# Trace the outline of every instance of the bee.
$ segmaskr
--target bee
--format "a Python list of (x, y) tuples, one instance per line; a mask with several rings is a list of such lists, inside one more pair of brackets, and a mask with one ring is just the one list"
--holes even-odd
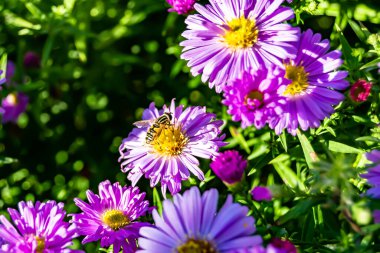
[(159, 135), (161, 133), (161, 129), (160, 126), (163, 125), (170, 125), (172, 118), (172, 114), (169, 112), (165, 112), (165, 113), (156, 119), (138, 121), (132, 124), (140, 128), (143, 127), (149, 127), (145, 139), (147, 144), (149, 144), (154, 140), (155, 136)]

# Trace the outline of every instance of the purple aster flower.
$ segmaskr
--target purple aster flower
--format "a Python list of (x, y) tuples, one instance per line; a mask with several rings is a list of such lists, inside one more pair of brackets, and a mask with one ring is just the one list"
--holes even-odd
[(287, 86), (282, 95), (286, 97), (286, 103), (283, 107), (283, 112), (277, 117), (272, 118), (269, 122), (269, 126), (275, 130), (276, 134), (280, 134), (285, 129), (293, 135), (296, 135), (296, 131), (299, 126), (304, 131), (310, 128), (316, 128), (320, 126), (320, 121), (329, 116), (335, 111), (333, 107), (345, 99), (344, 94), (335, 90), (342, 90), (348, 87), (349, 83), (345, 79), (349, 73), (345, 71), (336, 71), (336, 69), (342, 65), (341, 52), (338, 50), (328, 52), (330, 45), (327, 39), (321, 41), (321, 34), (315, 34), (309, 29), (301, 35), (297, 56), (294, 60), (290, 60), (284, 65), (286, 72), (284, 82)]
[(373, 187), (367, 191), (367, 195), (378, 199), (380, 198), (380, 150), (374, 150), (366, 154), (367, 159), (375, 164), (371, 165), (368, 169), (368, 173), (366, 174), (362, 174), (361, 177), (365, 178), (369, 181), (367, 182), (373, 186)]
[(123, 172), (129, 172), (128, 179), (132, 181), (132, 185), (136, 185), (138, 181), (143, 175), (150, 180), (151, 187), (154, 187), (160, 180), (163, 195), (165, 196), (167, 187), (172, 194), (177, 193), (181, 188), (181, 181), (189, 178), (191, 172), (198, 177), (199, 180), (204, 180), (204, 174), (199, 167), (199, 163), (195, 156), (203, 158), (211, 158), (216, 156), (219, 148), (226, 144), (222, 141), (225, 135), (219, 136), (221, 132), (220, 128), (223, 123), (221, 120), (214, 120), (215, 115), (211, 113), (207, 113), (205, 107), (195, 107), (191, 106), (184, 110), (182, 104), (176, 108), (174, 98), (169, 108), (164, 106), (162, 110), (158, 110), (153, 102), (143, 113), (143, 120), (135, 123), (138, 128), (134, 128), (127, 138), (124, 140), (119, 149), (121, 166)]
[(7, 64), (6, 72), (6, 76), (7, 82), (10, 82), (14, 75), (16, 70), (16, 67), (13, 61), (8, 61)]
[(256, 201), (270, 201), (272, 200), (272, 196), (271, 192), (267, 187), (257, 186), (251, 191), (252, 199)]
[(373, 213), (374, 223), (380, 223), (380, 210), (374, 210)]
[(17, 253), (24, 252), (34, 252), (38, 253), (45, 252), (84, 252), (66, 248), (71, 245), (72, 239), (76, 237), (76, 230), (75, 226), (70, 224), (64, 220), (66, 214), (63, 208), (64, 207), (63, 203), (57, 203), (54, 201), (47, 201), (45, 204), (38, 201), (34, 204), (30, 201), (26, 202), (23, 201), (18, 203), (19, 211), (9, 208), (8, 211), (12, 220), (15, 225), (12, 225), (2, 214), (0, 217), (0, 237), (4, 241), (0, 251), (3, 252)]
[(231, 185), (237, 183), (241, 181), (245, 170), (247, 166), (247, 161), (240, 155), (238, 151), (232, 150), (228, 150), (219, 154), (210, 164), (211, 168), (214, 172), (221, 180), (227, 184)]
[(38, 68), (40, 67), (40, 63), (41, 61), (40, 56), (36, 53), (32, 51), (29, 51), (25, 53), (24, 57), (24, 61), (23, 61), (25, 69), (26, 68)]
[(12, 122), (16, 123), (20, 114), (24, 112), (26, 110), (28, 103), (29, 99), (27, 95), (23, 94), (25, 93), (17, 92), (19, 93), (11, 93), (6, 96), (2, 101), (1, 107), (0, 114), (2, 114), (2, 122), (4, 123), (8, 122)]
[(121, 187), (118, 182), (111, 184), (109, 180), (99, 183), (99, 196), (88, 189), (87, 196), (89, 204), (78, 198), (74, 199), (75, 203), (83, 212), (79, 214), (72, 214), (72, 222), (77, 225), (79, 234), (86, 236), (82, 242), (84, 244), (95, 241), (101, 241), (101, 247), (107, 247), (113, 244), (113, 252), (118, 253), (122, 247), (124, 253), (133, 253), (136, 249), (136, 240), (139, 236), (140, 227), (149, 226), (149, 223), (136, 221), (140, 216), (144, 216), (149, 209), (149, 202), (145, 199), (145, 193), (141, 193), (137, 187)]
[(233, 80), (226, 86), (224, 86), (224, 99), (222, 103), (228, 106), (228, 113), (232, 116), (232, 120), (237, 121), (241, 121), (241, 127), (245, 128), (252, 125), (259, 129), (265, 126), (269, 118), (281, 113), (281, 103), (284, 103), (284, 99), (281, 94), (285, 88), (285, 85), (281, 85), (284, 74), (283, 71), (277, 68), (260, 68), (257, 70), (251, 70), (251, 72), (244, 72), (241, 78)]
[(221, 92), (223, 87), (228, 81), (239, 78), (242, 73), (251, 69), (257, 69), (263, 65), (282, 65), (283, 59), (295, 57), (296, 49), (293, 42), (299, 41), (299, 29), (291, 26), (282, 22), (293, 18), (294, 14), (292, 8), (280, 6), (284, 0), (210, 0), (210, 4), (203, 6), (195, 3), (194, 8), (199, 14), (191, 15), (186, 18), (187, 30), (181, 35), (187, 39), (179, 44), (183, 47), (182, 59), (188, 60), (188, 65), (191, 69), (191, 73), (195, 76), (202, 74), (202, 82), (209, 80), (209, 88), (215, 87), (217, 93)]
[(182, 195), (178, 194), (173, 196), (173, 200), (164, 200), (162, 215), (161, 217), (155, 209), (153, 212), (153, 218), (155, 222), (155, 227), (145, 227), (140, 230), (141, 236), (138, 241), (141, 249), (136, 252), (141, 253), (164, 252), (176, 252), (180, 253), (189, 252), (217, 252), (221, 253), (230, 252), (241, 248), (252, 247), (261, 244), (262, 240), (260, 236), (251, 235), (255, 232), (254, 217), (247, 216), (248, 208), (232, 202), (232, 198), (230, 195), (219, 211), (217, 211), (218, 201), (218, 191), (215, 189), (208, 190), (202, 195), (197, 187), (193, 187)]
[(196, 1), (197, 0), (165, 0), (173, 7), (168, 10), (170, 12), (176, 12), (181, 15), (189, 13), (190, 11), (194, 9), (194, 5)]
[(349, 93), (352, 100), (356, 102), (365, 102), (370, 94), (372, 87), (372, 83), (367, 81), (363, 79), (360, 79), (354, 83), (350, 89), (350, 91)]

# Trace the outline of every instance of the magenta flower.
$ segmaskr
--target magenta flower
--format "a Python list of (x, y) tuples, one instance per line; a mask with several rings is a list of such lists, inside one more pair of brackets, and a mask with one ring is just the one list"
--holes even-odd
[(122, 187), (117, 183), (111, 184), (109, 180), (99, 183), (99, 196), (88, 189), (87, 196), (89, 203), (87, 203), (78, 198), (74, 199), (75, 203), (83, 212), (79, 214), (72, 214), (72, 221), (78, 228), (78, 234), (86, 236), (82, 242), (84, 244), (95, 241), (100, 241), (101, 247), (107, 247), (113, 244), (113, 252), (118, 253), (122, 247), (123, 253), (133, 253), (136, 249), (136, 240), (139, 236), (139, 232), (140, 228), (151, 225), (148, 223), (136, 221), (139, 217), (144, 216), (149, 209), (149, 202), (145, 199), (145, 193), (141, 193), (137, 187)]
[(186, 20), (187, 30), (181, 35), (187, 39), (179, 44), (184, 47), (181, 58), (187, 60), (193, 76), (201, 74), (203, 82), (209, 81), (209, 88), (215, 88), (218, 94), (229, 80), (238, 79), (243, 72), (258, 68), (263, 65), (282, 65), (283, 59), (295, 57), (296, 49), (293, 42), (299, 41), (299, 29), (282, 23), (293, 18), (295, 14), (291, 8), (281, 6), (284, 0), (263, 0), (259, 1), (251, 0), (222, 0), (218, 1), (210, 0), (210, 4), (203, 6), (195, 3), (194, 8), (200, 14), (189, 15)]
[(297, 253), (297, 250), (295, 246), (289, 241), (285, 239), (276, 238), (275, 237), (267, 247), (266, 252), (269, 253)]
[(63, 203), (57, 203), (54, 201), (47, 201), (45, 204), (38, 201), (34, 204), (30, 201), (26, 202), (22, 201), (18, 203), (19, 211), (9, 208), (8, 209), (9, 214), (15, 225), (13, 225), (2, 215), (0, 215), (0, 237), (3, 241), (0, 248), (0, 252), (19, 253), (34, 252), (38, 253), (43, 252), (62, 252), (66, 253), (75, 252), (82, 252), (84, 251), (73, 250), (66, 248), (72, 244), (72, 240), (77, 236), (75, 226), (70, 224), (64, 220), (66, 214), (63, 208), (64, 207)]
[(367, 179), (369, 184), (373, 187), (367, 191), (367, 195), (378, 199), (380, 198), (380, 150), (374, 150), (366, 154), (367, 159), (373, 163), (368, 169), (368, 173), (367, 174), (363, 174), (360, 176)]
[(232, 150), (228, 150), (222, 153), (221, 153), (210, 163), (210, 167), (219, 178), (224, 182), (230, 185), (237, 183), (241, 181), (245, 170), (247, 166), (247, 161), (240, 155), (238, 151)]
[[(177, 193), (181, 188), (181, 181), (188, 179), (191, 171), (200, 180), (204, 180), (204, 174), (199, 167), (199, 163), (195, 156), (208, 159), (217, 156), (219, 147), (226, 145), (222, 141), (225, 135), (219, 136), (221, 132), (220, 128), (223, 123), (221, 120), (214, 120), (215, 115), (211, 113), (207, 113), (205, 107), (189, 107), (183, 111), (183, 105), (176, 107), (173, 99), (169, 108), (164, 106), (162, 110), (158, 110), (153, 103), (143, 113), (143, 119), (145, 123), (137, 122), (138, 128), (134, 128), (127, 138), (124, 140), (119, 149), (121, 166), (123, 172), (129, 172), (128, 179), (132, 181), (132, 185), (136, 185), (138, 181), (143, 175), (151, 180), (149, 181), (152, 188), (160, 182), (163, 195), (165, 196), (167, 187), (172, 194)], [(162, 120), (167, 122), (158, 125), (158, 122)]]
[(372, 86), (372, 83), (367, 81), (363, 79), (360, 79), (354, 83), (350, 89), (349, 93), (352, 100), (356, 102), (365, 102), (370, 94)]
[(271, 201), (272, 199), (272, 194), (268, 187), (257, 186), (251, 191), (252, 199), (259, 202), (262, 201)]
[(202, 195), (197, 187), (193, 187), (182, 195), (178, 194), (173, 196), (173, 200), (164, 200), (162, 215), (161, 217), (155, 209), (153, 212), (153, 218), (155, 223), (155, 227), (145, 227), (140, 230), (141, 236), (138, 241), (141, 250), (136, 251), (139, 253), (168, 252), (208, 252), (229, 253), (242, 248), (253, 247), (262, 243), (261, 237), (252, 235), (256, 231), (253, 217), (247, 216), (248, 208), (232, 202), (232, 197), (229, 196), (223, 206), (217, 212), (218, 202), (218, 191), (215, 189), (208, 190)]
[(28, 103), (29, 99), (28, 96), (23, 93), (19, 92), (17, 93), (11, 93), (6, 96), (2, 101), (1, 107), (0, 114), (2, 114), (2, 122), (4, 123), (8, 122), (12, 122), (16, 123), (20, 115), (26, 110)]
[(241, 78), (233, 80), (228, 85), (223, 87), (224, 93), (224, 99), (222, 103), (228, 106), (228, 113), (232, 116), (232, 120), (237, 121), (241, 121), (241, 127), (244, 128), (253, 125), (258, 129), (263, 128), (270, 118), (279, 114), (282, 112), (281, 106), (284, 102), (284, 99), (281, 95), (286, 86), (281, 85), (283, 79), (282, 76), (284, 75), (283, 70), (268, 68), (260, 68), (257, 70), (252, 70), (249, 72), (244, 72)]
[(31, 69), (32, 68), (39, 68), (41, 64), (41, 60), (40, 56), (36, 53), (32, 51), (29, 51), (25, 53), (23, 63), (25, 68)]
[(176, 12), (181, 15), (189, 13), (190, 11), (194, 9), (194, 5), (196, 1), (197, 0), (165, 0), (173, 7), (168, 10), (170, 12)]
[(283, 112), (277, 117), (272, 118), (269, 122), (269, 126), (275, 130), (276, 134), (280, 134), (285, 129), (293, 135), (296, 135), (296, 131), (298, 127), (305, 131), (310, 128), (316, 128), (320, 126), (320, 122), (325, 118), (330, 116), (334, 111), (333, 105), (337, 105), (345, 98), (343, 94), (336, 90), (342, 90), (347, 88), (350, 84), (345, 79), (349, 73), (345, 71), (336, 71), (336, 69), (342, 65), (341, 52), (338, 50), (328, 52), (330, 45), (328, 40), (321, 40), (321, 34), (315, 34), (309, 29), (301, 35), (297, 56), (294, 60), (290, 60), (284, 65), (286, 72), (284, 82), (287, 86), (282, 95), (286, 98), (286, 102), (283, 108)]

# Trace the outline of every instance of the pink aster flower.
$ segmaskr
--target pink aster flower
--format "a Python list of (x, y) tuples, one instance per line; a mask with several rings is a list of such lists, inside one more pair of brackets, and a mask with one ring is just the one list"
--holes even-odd
[(221, 153), (211, 162), (210, 167), (219, 178), (224, 182), (230, 185), (237, 183), (241, 181), (245, 170), (247, 166), (247, 161), (240, 155), (238, 151), (232, 150), (228, 150), (222, 153)]
[(165, 196), (167, 187), (172, 194), (177, 193), (181, 188), (181, 181), (188, 179), (191, 171), (200, 180), (204, 180), (204, 174), (199, 167), (199, 163), (195, 156), (208, 159), (217, 156), (219, 147), (226, 145), (223, 141), (224, 135), (220, 136), (221, 132), (220, 128), (223, 123), (221, 120), (215, 120), (215, 115), (211, 113), (207, 113), (205, 107), (198, 107), (191, 106), (184, 110), (182, 104), (176, 108), (174, 98), (169, 107), (164, 106), (162, 110), (158, 110), (153, 103), (143, 113), (142, 117), (144, 121), (136, 122), (138, 128), (134, 128), (127, 138), (124, 140), (119, 149), (121, 166), (123, 172), (129, 172), (128, 178), (134, 186), (143, 175), (151, 180), (149, 181), (152, 188), (160, 182), (163, 195)]
[(259, 129), (264, 127), (268, 120), (282, 111), (281, 107), (284, 102), (284, 98), (281, 95), (285, 87), (282, 83), (284, 72), (277, 68), (260, 68), (257, 70), (252, 70), (249, 72), (244, 72), (241, 78), (232, 80), (228, 85), (223, 87), (224, 93), (224, 99), (222, 103), (228, 106), (228, 113), (232, 116), (232, 120), (241, 122), (242, 129), (252, 125)]
[(194, 5), (196, 1), (197, 0), (165, 0), (173, 7), (168, 10), (170, 12), (176, 12), (181, 15), (189, 13), (190, 11), (194, 9)]
[(99, 196), (88, 189), (87, 196), (89, 203), (87, 203), (78, 198), (74, 199), (75, 203), (83, 212), (79, 214), (72, 214), (72, 221), (78, 228), (78, 234), (86, 236), (82, 242), (84, 244), (95, 241), (100, 241), (101, 247), (107, 247), (113, 244), (113, 253), (119, 253), (122, 247), (123, 253), (132, 253), (136, 251), (136, 240), (139, 236), (139, 229), (145, 226), (151, 226), (148, 223), (136, 221), (139, 217), (144, 216), (149, 209), (149, 202), (145, 199), (145, 193), (141, 193), (137, 187), (122, 187), (117, 183), (111, 184), (109, 180), (99, 183)]
[(189, 15), (186, 20), (187, 30), (181, 35), (187, 39), (179, 44), (184, 47), (181, 58), (187, 60), (192, 74), (196, 76), (201, 74), (203, 82), (209, 81), (209, 88), (215, 87), (217, 93), (221, 92), (223, 87), (230, 80), (238, 79), (243, 72), (258, 68), (263, 65), (282, 65), (283, 59), (295, 57), (296, 49), (293, 42), (299, 41), (299, 29), (282, 23), (293, 18), (295, 13), (288, 7), (281, 6), (284, 0), (210, 0), (210, 4), (205, 5), (195, 4), (194, 8), (200, 14)]
[(38, 201), (34, 204), (30, 201), (26, 202), (22, 201), (18, 205), (19, 211), (9, 208), (8, 211), (10, 216), (13, 221), (14, 225), (7, 220), (4, 215), (0, 215), (0, 238), (2, 238), (2, 243), (0, 243), (0, 252), (16, 253), (43, 252), (61, 252), (66, 253), (83, 252), (83, 251), (67, 249), (67, 247), (71, 245), (74, 238), (77, 237), (75, 225), (71, 225), (67, 222), (64, 221), (66, 213), (63, 208), (64, 207), (63, 203), (57, 203), (54, 201), (47, 201), (45, 204)]
[(28, 96), (23, 93), (19, 92), (17, 93), (11, 93), (9, 94), (2, 100), (0, 114), (2, 114), (2, 122), (4, 123), (8, 122), (12, 122), (16, 123), (20, 115), (26, 110), (28, 103), (29, 99)]
[(379, 199), (380, 197), (380, 150), (374, 150), (366, 154), (367, 159), (373, 163), (368, 169), (368, 173), (364, 174), (360, 176), (367, 179), (369, 184), (373, 187), (367, 191), (367, 195), (371, 196), (371, 197)]
[(347, 88), (350, 84), (344, 79), (348, 76), (348, 71), (336, 71), (343, 63), (340, 50), (336, 50), (329, 52), (330, 44), (327, 39), (321, 40), (321, 34), (314, 34), (310, 29), (302, 34), (298, 47), (297, 57), (293, 60), (287, 61), (284, 66), (286, 72), (284, 82), (286, 88), (282, 94), (286, 99), (281, 115), (272, 118), (269, 122), (269, 126), (275, 130), (276, 134), (280, 134), (285, 129), (293, 135), (296, 135), (296, 131), (298, 127), (305, 131), (310, 128), (316, 128), (320, 126), (320, 122), (334, 112), (334, 106), (344, 100), (344, 95), (339, 91)]
[(272, 199), (272, 194), (268, 187), (257, 186), (251, 191), (252, 199), (256, 201), (271, 201)]
[(363, 79), (360, 79), (354, 83), (350, 89), (349, 93), (352, 100), (356, 102), (365, 102), (370, 94), (372, 86), (372, 83), (367, 81)]

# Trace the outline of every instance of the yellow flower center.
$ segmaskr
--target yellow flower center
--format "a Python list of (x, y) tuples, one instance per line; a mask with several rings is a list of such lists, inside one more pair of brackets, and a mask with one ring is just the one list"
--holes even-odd
[(123, 212), (119, 210), (111, 209), (112, 210), (108, 210), (103, 213), (102, 218), (103, 223), (115, 231), (116, 231), (130, 224), (130, 220), (129, 219)]
[(250, 92), (245, 96), (244, 100), (244, 104), (247, 105), (252, 105), (252, 102), (253, 103), (258, 103), (258, 105), (254, 104), (253, 105), (257, 105), (256, 106), (260, 105), (263, 99), (263, 95), (260, 91), (256, 90)]
[(175, 156), (181, 154), (189, 139), (187, 137), (182, 131), (181, 127), (177, 126), (171, 125), (160, 124), (159, 128), (155, 129), (156, 133), (151, 144), (157, 153), (161, 155), (168, 156)]
[(215, 249), (211, 243), (205, 240), (197, 240), (190, 238), (187, 242), (177, 247), (177, 253), (217, 253), (216, 249)]
[(309, 85), (308, 80), (308, 73), (306, 72), (305, 71), (303, 66), (294, 66), (289, 64), (285, 64), (286, 73), (284, 77), (292, 81), (287, 87), (285, 91), (284, 90), (284, 95), (293, 95), (291, 96), (297, 95), (301, 93), (307, 89)]
[(235, 49), (240, 48), (248, 48), (253, 46), (257, 42), (258, 36), (258, 30), (256, 26), (255, 20), (247, 19), (243, 16), (242, 17), (233, 19), (228, 22), (229, 29), (224, 35), (224, 39), (227, 44), (231, 47)]
[(37, 236), (36, 235), (35, 239), (37, 243), (36, 253), (42, 253), (45, 248), (45, 238)]

